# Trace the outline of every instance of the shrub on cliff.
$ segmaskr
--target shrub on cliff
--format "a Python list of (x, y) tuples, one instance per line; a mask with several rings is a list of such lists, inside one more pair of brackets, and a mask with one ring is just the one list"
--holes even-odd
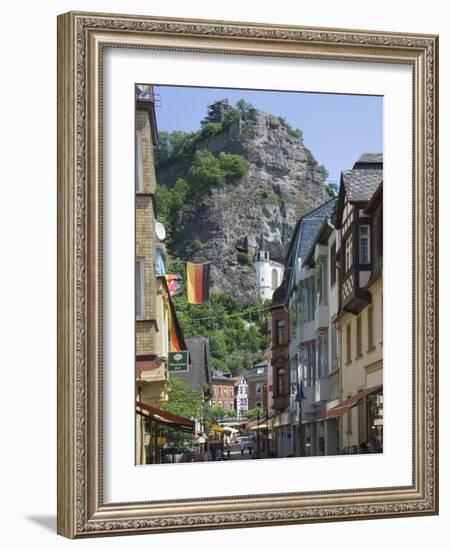
[(228, 154), (223, 152), (217, 157), (207, 150), (200, 150), (195, 153), (193, 162), (188, 174), (187, 179), (190, 185), (192, 193), (197, 196), (202, 195), (210, 189), (215, 187), (219, 187), (234, 180), (236, 178), (241, 177), (248, 171), (248, 165), (246, 161), (242, 156), (234, 154)]
[(247, 173), (248, 169), (248, 164), (244, 157), (240, 155), (234, 154), (228, 154), (223, 152), (219, 154), (218, 159), (219, 165), (225, 176), (227, 182), (231, 181), (236, 178), (241, 177)]

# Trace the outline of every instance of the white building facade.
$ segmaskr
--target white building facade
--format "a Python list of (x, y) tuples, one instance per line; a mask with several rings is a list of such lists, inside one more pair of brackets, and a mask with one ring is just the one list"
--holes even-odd
[(237, 385), (236, 394), (236, 416), (238, 420), (246, 417), (248, 410), (248, 384), (245, 378), (242, 376), (239, 381)]

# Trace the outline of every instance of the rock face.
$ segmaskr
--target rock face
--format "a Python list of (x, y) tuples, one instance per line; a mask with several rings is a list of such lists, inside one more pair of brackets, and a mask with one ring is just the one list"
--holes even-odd
[[(206, 149), (215, 154), (222, 152), (242, 155), (248, 161), (248, 173), (234, 182), (212, 190), (200, 205), (180, 211), (176, 226), (178, 237), (171, 251), (182, 259), (211, 262), (211, 288), (229, 292), (246, 303), (256, 297), (256, 280), (253, 265), (246, 265), (244, 260), (251, 258), (257, 249), (269, 251), (271, 259), (282, 262), (296, 223), (301, 216), (330, 199), (324, 187), (324, 176), (312, 154), (298, 138), (290, 136), (277, 117), (255, 110), (251, 110), (249, 120), (235, 120), (226, 131), (197, 144), (197, 149)], [(185, 177), (189, 166), (185, 161), (157, 169), (157, 183), (171, 187), (179, 177)], [(198, 247), (192, 247), (188, 256), (189, 245), (195, 241)], [(249, 256), (245, 257), (241, 251), (247, 251)]]

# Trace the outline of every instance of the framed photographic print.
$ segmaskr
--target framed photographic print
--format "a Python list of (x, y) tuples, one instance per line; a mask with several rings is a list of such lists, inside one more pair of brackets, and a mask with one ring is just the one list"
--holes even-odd
[(85, 13), (67, 13), (58, 19), (58, 236), (58, 533), (73, 538), (96, 536), (434, 514), (438, 512), (437, 423), (437, 36)]

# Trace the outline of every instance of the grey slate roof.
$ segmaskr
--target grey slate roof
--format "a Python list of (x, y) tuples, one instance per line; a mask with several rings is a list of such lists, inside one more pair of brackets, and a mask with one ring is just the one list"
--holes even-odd
[(383, 154), (381, 153), (368, 153), (366, 152), (361, 155), (356, 162), (354, 166), (354, 168), (359, 168), (364, 166), (361, 165), (382, 164), (383, 162)]
[(297, 223), (289, 248), (285, 264), (284, 274), (282, 283), (275, 291), (272, 298), (272, 302), (273, 306), (278, 306), (284, 303), (291, 289), (294, 273), (294, 268), (297, 258), (303, 259), (307, 254), (316, 237), (317, 233), (325, 219), (330, 217), (336, 204), (336, 199), (332, 198), (318, 207), (303, 216)]
[(190, 362), (188, 372), (171, 372), (169, 377), (171, 377), (183, 380), (192, 390), (203, 393), (204, 389), (204, 384), (210, 384), (211, 376), (209, 340), (206, 338), (192, 338), (190, 339), (186, 339), (186, 345), (188, 349), (190, 357)]
[(211, 375), (213, 380), (218, 380), (233, 381), (233, 378), (230, 373), (223, 373), (220, 371), (216, 370), (212, 370)]
[(382, 170), (378, 169), (354, 169), (352, 170), (346, 170), (342, 171), (342, 179), (347, 197), (350, 202), (369, 201), (372, 197), (374, 193), (382, 182), (383, 174)]
[(297, 258), (303, 259), (308, 252), (323, 222), (326, 218), (330, 217), (336, 203), (336, 199), (333, 198), (303, 217), (301, 221), (297, 251)]
[(274, 292), (272, 298), (272, 305), (275, 306), (284, 304), (287, 293), (287, 279), (288, 278), (284, 277), (281, 284)]
[[(243, 372), (243, 375), (246, 379), (254, 377), (262, 377), (267, 375), (267, 370), (269, 365), (268, 361), (265, 360), (252, 366), (252, 368), (247, 370)], [(264, 369), (263, 373), (258, 373), (257, 370), (262, 368)]]

